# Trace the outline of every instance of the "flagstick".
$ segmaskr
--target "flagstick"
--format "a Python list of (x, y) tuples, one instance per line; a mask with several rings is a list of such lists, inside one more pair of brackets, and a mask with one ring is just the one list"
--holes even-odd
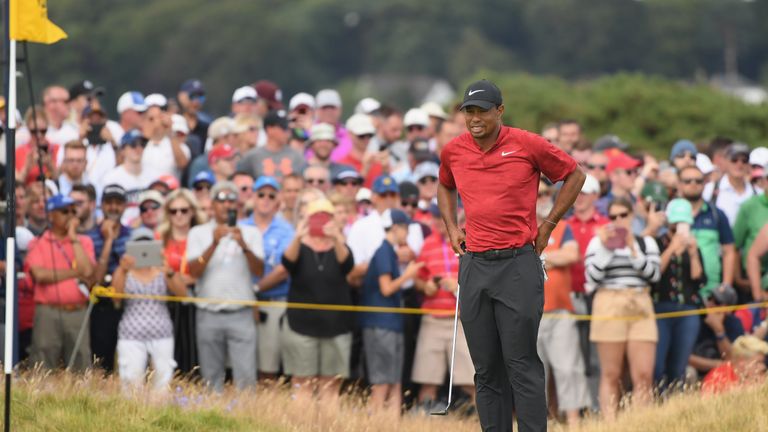
[[(4, 431), (9, 432), (11, 420), (11, 384), (14, 359), (15, 310), (15, 297), (16, 281), (15, 258), (15, 168), (15, 146), (16, 112), (17, 97), (16, 92), (16, 41), (7, 38), (8, 83), (6, 88), (8, 93), (6, 108), (6, 119), (8, 126), (6, 130), (6, 186), (7, 205), (6, 212), (6, 233), (7, 237), (6, 258), (6, 275), (5, 334), (4, 356), (5, 390)], [(8, 23), (9, 7), (10, 2), (6, 0), (5, 27), (5, 32), (9, 35)]]

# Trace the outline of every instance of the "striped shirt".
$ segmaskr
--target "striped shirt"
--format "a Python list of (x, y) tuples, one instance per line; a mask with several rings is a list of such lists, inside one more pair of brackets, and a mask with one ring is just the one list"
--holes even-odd
[(585, 257), (586, 276), (587, 282), (586, 290), (588, 294), (598, 288), (616, 289), (637, 288), (647, 287), (660, 279), (660, 255), (658, 246), (654, 239), (648, 236), (643, 237), (642, 240), (645, 244), (645, 254), (635, 240), (636, 257), (632, 258), (630, 247), (613, 250), (605, 248), (599, 237), (595, 235), (588, 245)]

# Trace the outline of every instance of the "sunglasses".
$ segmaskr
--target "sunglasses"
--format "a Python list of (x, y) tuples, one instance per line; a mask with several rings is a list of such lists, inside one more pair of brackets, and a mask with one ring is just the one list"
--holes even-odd
[(702, 178), (691, 178), (689, 179), (681, 179), (680, 182), (687, 185), (692, 184), (703, 185), (704, 183), (704, 179)]
[(267, 197), (271, 200), (275, 200), (277, 196), (277, 194), (273, 193), (267, 193), (261, 192), (257, 194), (258, 199), (259, 198), (263, 198)]
[(190, 209), (189, 207), (186, 207), (182, 208), (169, 208), (169, 212), (171, 215), (175, 215), (179, 214), (186, 215), (189, 213)]
[(394, 192), (386, 192), (382, 194), (377, 194), (383, 198), (393, 198), (398, 196), (398, 194)]
[(320, 179), (309, 178), (305, 179), (307, 183), (311, 184), (315, 184), (322, 185), (326, 183), (326, 180), (324, 179)]
[(374, 135), (372, 134), (364, 134), (360, 135), (357, 135), (358, 139), (363, 140), (365, 140), (372, 139)]
[(411, 125), (406, 128), (408, 132), (413, 131), (421, 131), (425, 129), (425, 127), (421, 125)]
[(39, 129), (29, 129), (29, 132), (34, 135), (41, 134), (39, 135), (44, 135), (46, 134), (48, 129), (46, 128), (43, 128)]
[(204, 184), (199, 184), (194, 186), (195, 191), (211, 190), (211, 185), (206, 183)]
[(77, 214), (77, 210), (74, 208), (65, 208), (56, 210), (58, 212), (63, 215), (75, 215)]
[(437, 180), (437, 178), (432, 176), (427, 176), (418, 180), (418, 183), (424, 185), (428, 183), (435, 183)]
[(605, 170), (607, 166), (606, 164), (588, 164), (586, 165), (589, 170)]
[(145, 213), (151, 210), (156, 210), (160, 208), (162, 206), (158, 203), (154, 203), (153, 201), (153, 203), (145, 205), (140, 206), (140, 213)]
[(146, 141), (142, 140), (135, 140), (133, 141), (128, 143), (123, 146), (125, 147), (136, 148), (140, 147), (143, 148), (147, 145)]
[(294, 110), (297, 114), (302, 115), (304, 115), (308, 113), (308, 110), (309, 109), (301, 107), (303, 108), (298, 108)]
[(401, 206), (405, 208), (406, 207), (410, 207), (417, 208), (418, 206), (418, 201), (414, 200), (409, 200), (407, 201), (403, 200), (405, 201), (401, 201)]
[(733, 157), (730, 159), (732, 163), (736, 163), (740, 162), (743, 164), (748, 164), (749, 162), (749, 158), (747, 157)]
[(221, 191), (219, 192), (218, 192), (214, 198), (215, 201), (222, 202), (226, 201), (233, 202), (237, 202), (238, 196), (237, 194), (233, 192)]
[(691, 153), (689, 152), (684, 152), (684, 153), (676, 155), (675, 158), (676, 159), (688, 158), (694, 160), (697, 158)]
[(612, 221), (615, 221), (619, 219), (623, 219), (628, 217), (630, 213), (628, 212), (622, 212), (624, 213), (619, 213), (611, 215), (609, 215), (609, 219)]

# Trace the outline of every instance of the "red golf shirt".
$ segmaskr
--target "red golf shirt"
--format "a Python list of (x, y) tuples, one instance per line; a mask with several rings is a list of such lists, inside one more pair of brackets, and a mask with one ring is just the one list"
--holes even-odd
[(605, 225), (609, 222), (608, 218), (595, 211), (592, 217), (585, 221), (579, 219), (574, 215), (566, 221), (571, 227), (573, 235), (579, 246), (579, 252), (581, 259), (575, 263), (571, 265), (572, 277), (572, 291), (581, 293), (585, 292), (585, 287), (586, 279), (585, 274), (584, 259), (587, 247), (590, 241), (594, 236), (598, 227)]
[(495, 249), (517, 248), (534, 242), (537, 232), (535, 212), (540, 175), (544, 174), (553, 182), (561, 181), (576, 169), (577, 164), (569, 155), (540, 136), (520, 129), (502, 126), (496, 142), (487, 152), (481, 151), (468, 131), (449, 142), (442, 152), (439, 180), (442, 185), (450, 189), (457, 189), (463, 203), (466, 214), (466, 246), (469, 251), (478, 252)]

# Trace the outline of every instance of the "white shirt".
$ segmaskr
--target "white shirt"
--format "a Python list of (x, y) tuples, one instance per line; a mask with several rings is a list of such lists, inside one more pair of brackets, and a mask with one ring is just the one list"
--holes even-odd
[(138, 175), (134, 175), (127, 171), (124, 165), (119, 165), (105, 176), (103, 180), (103, 187), (112, 184), (117, 184), (121, 186), (126, 190), (127, 198), (127, 205), (120, 222), (127, 226), (139, 216), (138, 202), (140, 193), (148, 188), (153, 179), (143, 171)]
[(57, 144), (63, 149), (66, 143), (73, 141), (80, 141), (79, 134), (79, 127), (68, 121), (63, 121), (61, 127), (56, 128), (51, 124), (48, 125), (46, 134), (46, 138), (50, 143)]
[[(99, 145), (87, 145), (87, 166), (84, 176), (89, 184), (93, 185), (97, 192), (97, 196), (100, 196), (100, 192), (104, 185), (103, 180), (106, 175), (116, 167), (116, 155), (112, 146), (108, 143)], [(64, 151), (58, 153), (63, 155)]]
[[(222, 238), (206, 266), (205, 270), (196, 283), (196, 296), (202, 298), (217, 298), (235, 300), (255, 300), (255, 294), (252, 287), (252, 276), (248, 267), (247, 260), (241, 247), (229, 235)], [(200, 257), (213, 242), (213, 233), (216, 226), (215, 220), (204, 224), (193, 227), (189, 232), (187, 244), (187, 259), (191, 261)], [(239, 225), (244, 241), (257, 257), (263, 260), (264, 256), (263, 241), (261, 233), (256, 227)], [(196, 303), (198, 308), (214, 311), (241, 309), (241, 305), (229, 305), (206, 303)]]
[[(742, 203), (756, 194), (756, 192), (749, 181), (745, 181), (745, 189), (740, 195), (731, 184), (728, 175), (721, 177), (719, 182), (718, 193), (715, 206), (723, 211), (727, 217), (732, 229), (734, 225), (739, 209)], [(702, 196), (705, 201), (711, 201), (714, 189), (714, 183), (710, 182), (705, 187)]]
[[(163, 175), (171, 175), (180, 179), (181, 173), (176, 164), (170, 138), (165, 137), (158, 142), (150, 141), (145, 148), (142, 157), (142, 163), (143, 169), (153, 180)], [(191, 153), (188, 147), (185, 143), (181, 143), (182, 152), (189, 158)]]

